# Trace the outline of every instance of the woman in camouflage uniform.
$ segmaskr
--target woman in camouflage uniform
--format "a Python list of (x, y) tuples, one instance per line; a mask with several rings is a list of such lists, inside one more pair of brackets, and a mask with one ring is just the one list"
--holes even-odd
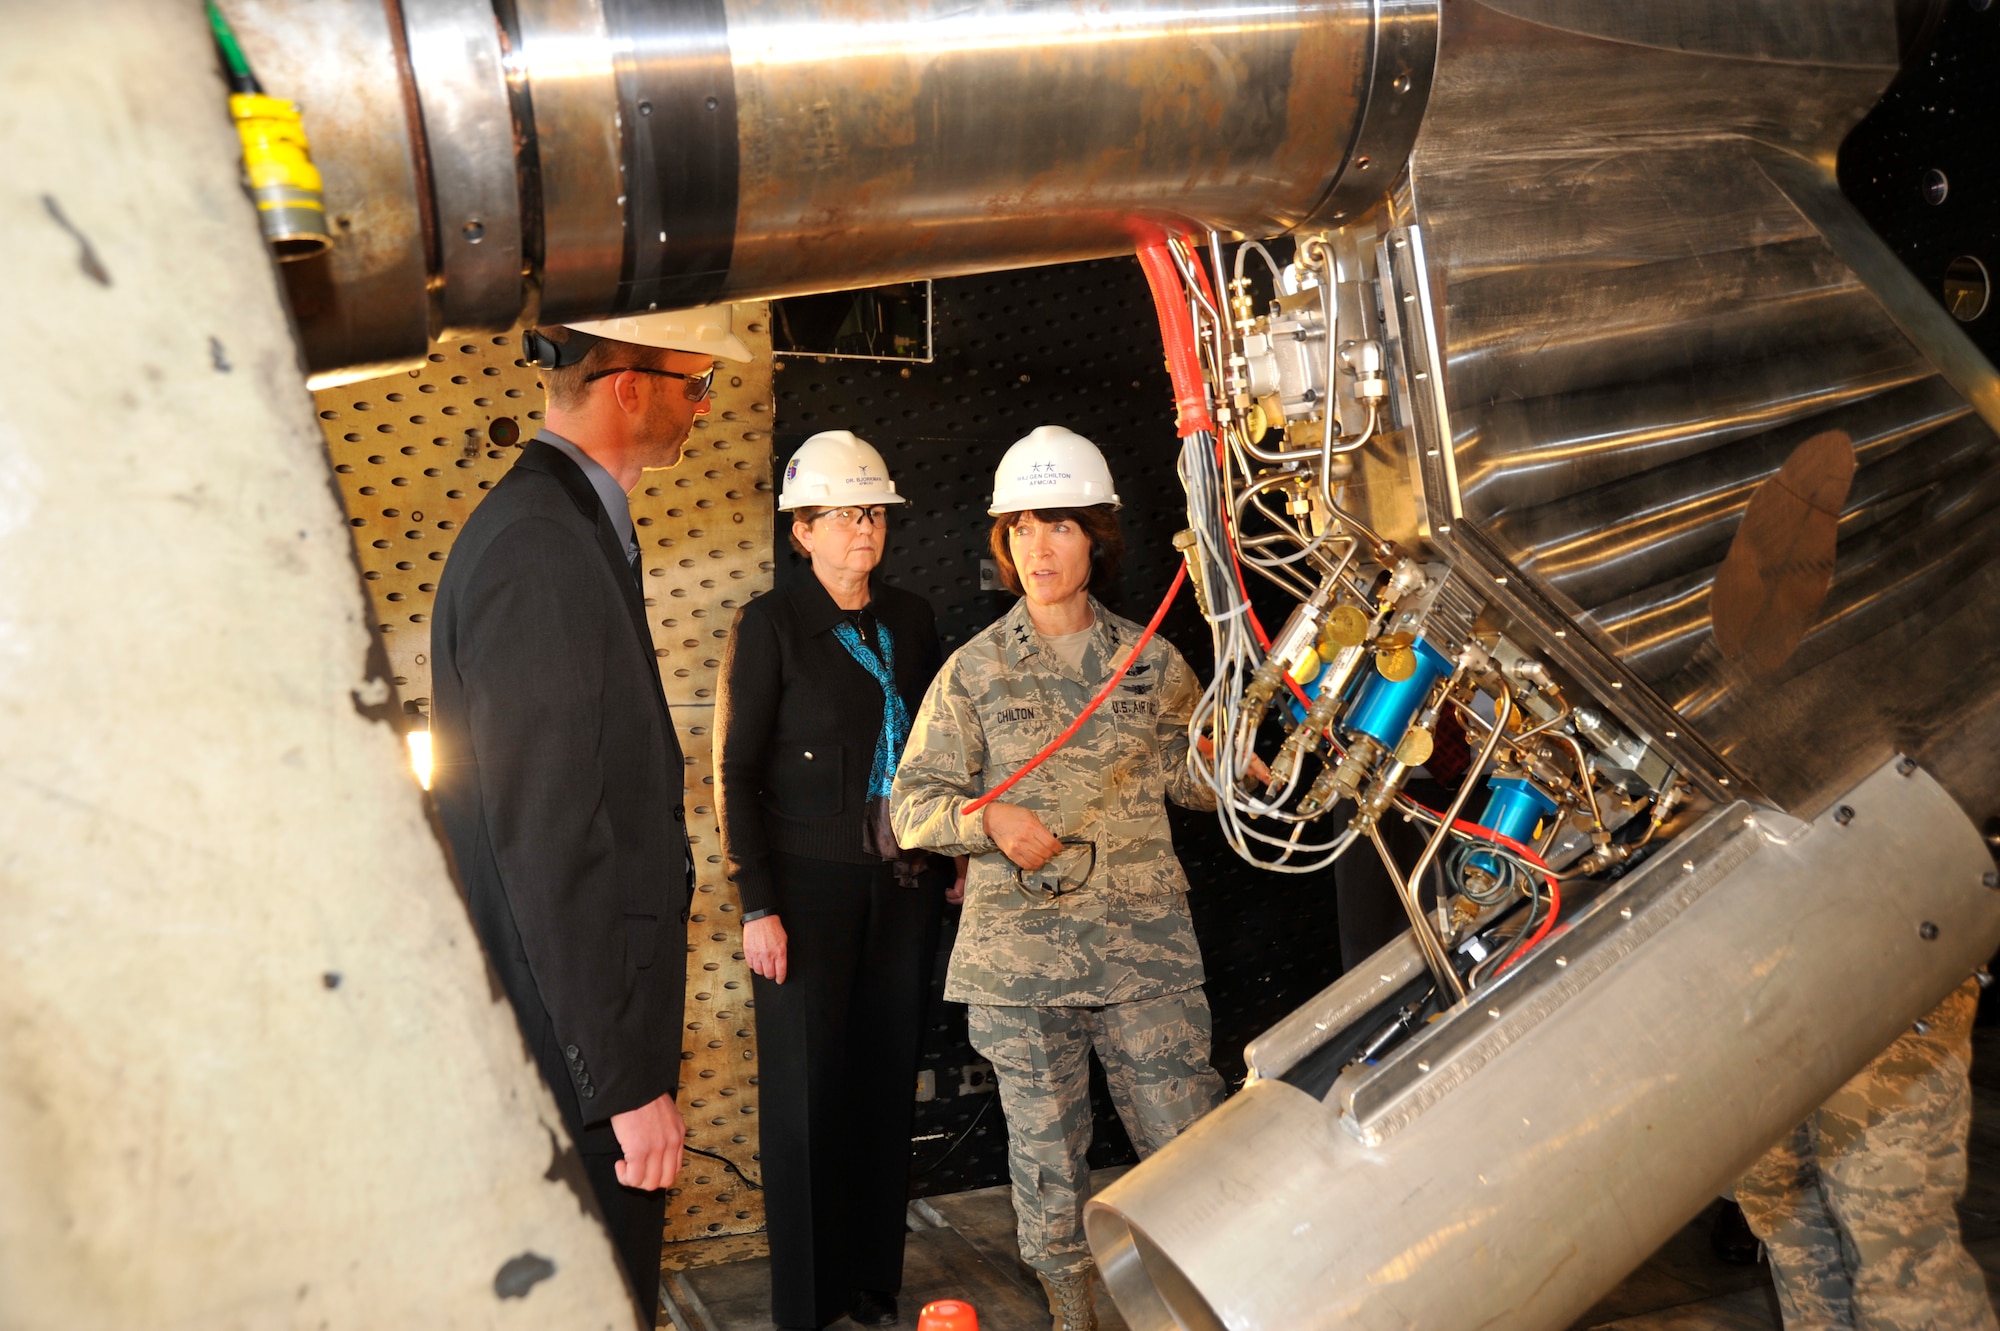
[(1092, 1331), (1096, 1323), (1081, 1212), (1089, 1194), (1089, 1055), (1096, 1049), (1121, 1118), (1142, 1157), (1158, 1149), (1222, 1099), (1222, 1081), (1209, 1065), (1210, 1023), (1201, 958), (1186, 902), (1187, 881), (1172, 849), (1164, 801), (1211, 809), (1215, 799), (1187, 770), (1188, 724), (1201, 690), (1188, 664), (1167, 641), (1153, 639), (1114, 692), (1071, 740), (998, 801), (969, 816), (963, 806), (1020, 768), (1078, 715), (1141, 636), (1141, 627), (1109, 612), (1089, 593), (1113, 581), (1122, 547), (1109, 472), (1094, 445), (1064, 429), (1045, 426), (1013, 445), (996, 474), (991, 544), (1005, 584), (1023, 598), (1008, 615), (957, 650), (934, 681), (913, 726), (892, 790), (892, 819), (901, 845), (972, 857), (945, 997), (968, 1005), (972, 1045), (993, 1065), (1006, 1118), (1020, 1251), (1047, 1290), (1056, 1331)]

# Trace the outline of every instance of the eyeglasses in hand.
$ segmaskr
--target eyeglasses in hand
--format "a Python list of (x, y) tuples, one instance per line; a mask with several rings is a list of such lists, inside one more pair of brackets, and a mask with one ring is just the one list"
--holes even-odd
[[(1054, 898), (1079, 890), (1087, 883), (1095, 867), (1095, 841), (1088, 838), (1057, 838), (1065, 848), (1034, 872), (1039, 881), (1032, 885), (1027, 881), (1027, 871), (1015, 866), (1016, 883), (1027, 895)], [(1075, 861), (1080, 858), (1084, 860), (1082, 873), (1071, 880)], [(1081, 858), (1073, 853), (1080, 850), (1088, 853)]]
[(700, 402), (710, 395), (717, 368), (713, 363), (706, 371), (694, 375), (663, 369), (632, 366), (607, 368), (587, 376), (584, 382), (588, 383), (618, 373), (628, 372), (682, 380), (686, 400)]

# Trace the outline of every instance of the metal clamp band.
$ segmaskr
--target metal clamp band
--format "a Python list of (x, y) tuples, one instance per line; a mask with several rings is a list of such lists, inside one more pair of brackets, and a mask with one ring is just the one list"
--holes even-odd
[(1368, 212), (1389, 191), (1412, 150), (1427, 105), (1438, 51), (1439, 11), (1437, 0), (1378, 0), (1368, 89), (1345, 158), (1330, 190), (1300, 230), (1341, 225)]
[(419, 111), (427, 144), (439, 273), (434, 274), (432, 334), (439, 337), (460, 331), (497, 332), (511, 327), (522, 309), (523, 265), (520, 195), (515, 168), (515, 137), (497, 30), (489, 0), (402, 0), (401, 6)]
[(739, 152), (735, 82), (724, 0), (602, 0), (612, 39), (625, 150), (628, 230), (617, 307), (621, 312), (681, 308), (710, 303), (721, 297), (733, 255), (738, 210)]
[(542, 255), (542, 279), (539, 317), (545, 322), (605, 315), (615, 310), (625, 250), (624, 184), (617, 92), (611, 43), (600, 0), (519, 0), (516, 10), (520, 46), (516, 66), (525, 84), (533, 127), (534, 168), (539, 180)]

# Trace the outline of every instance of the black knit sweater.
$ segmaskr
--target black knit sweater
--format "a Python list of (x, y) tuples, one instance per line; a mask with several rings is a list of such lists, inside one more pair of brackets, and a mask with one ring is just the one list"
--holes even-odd
[[(847, 617), (809, 568), (800, 568), (773, 591), (741, 609), (724, 650), (715, 728), (717, 803), (727, 869), (739, 888), (745, 913), (783, 911), (771, 873), (772, 852), (847, 863), (880, 863), (862, 848), (867, 790), (883, 714), (880, 684), (845, 649), (831, 630)], [(913, 718), (942, 662), (933, 613), (926, 599), (873, 579), (869, 611), (893, 639), (896, 683)]]

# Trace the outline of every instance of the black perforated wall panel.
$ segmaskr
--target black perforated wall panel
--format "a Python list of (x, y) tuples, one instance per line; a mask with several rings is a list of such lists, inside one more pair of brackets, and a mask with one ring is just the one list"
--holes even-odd
[[(942, 280), (936, 285), (936, 360), (927, 366), (790, 359), (778, 371), (776, 451), (780, 464), (811, 432), (850, 428), (880, 449), (909, 504), (893, 517), (884, 576), (931, 599), (948, 652), (1003, 613), (1013, 598), (979, 590), (992, 470), (1010, 443), (1040, 424), (1063, 424), (1093, 439), (1107, 455), (1124, 504), (1121, 516), (1130, 552), (1113, 609), (1142, 622), (1151, 616), (1176, 570), (1171, 536), (1185, 525), (1184, 498), (1176, 477), (1172, 398), (1145, 280), (1132, 259)], [(1224, 846), (1211, 815), (1174, 811), (1175, 843), (1188, 874), (1216, 1024), (1215, 1062), (1233, 1086), (1243, 1077), (1242, 1046), (1255, 1034), (1332, 980), (1338, 972), (1331, 875), (1283, 876), (1249, 870)], [(923, 1066), (934, 1074), (937, 1098), (918, 1104), (915, 1194), (928, 1195), (999, 1183), (1006, 1178), (1005, 1130), (991, 1091), (969, 1089), (965, 1069), (980, 1062), (966, 1042), (963, 1008), (942, 1003), (942, 954)], [(1162, 630), (1206, 679), (1212, 669), (1207, 632), (1185, 592)], [(1099, 1079), (1093, 1165), (1120, 1163), (1134, 1158)], [(1274, 628), (1286, 609), (1276, 601), (1261, 608)], [(948, 952), (955, 919), (948, 919), (944, 946)]]

